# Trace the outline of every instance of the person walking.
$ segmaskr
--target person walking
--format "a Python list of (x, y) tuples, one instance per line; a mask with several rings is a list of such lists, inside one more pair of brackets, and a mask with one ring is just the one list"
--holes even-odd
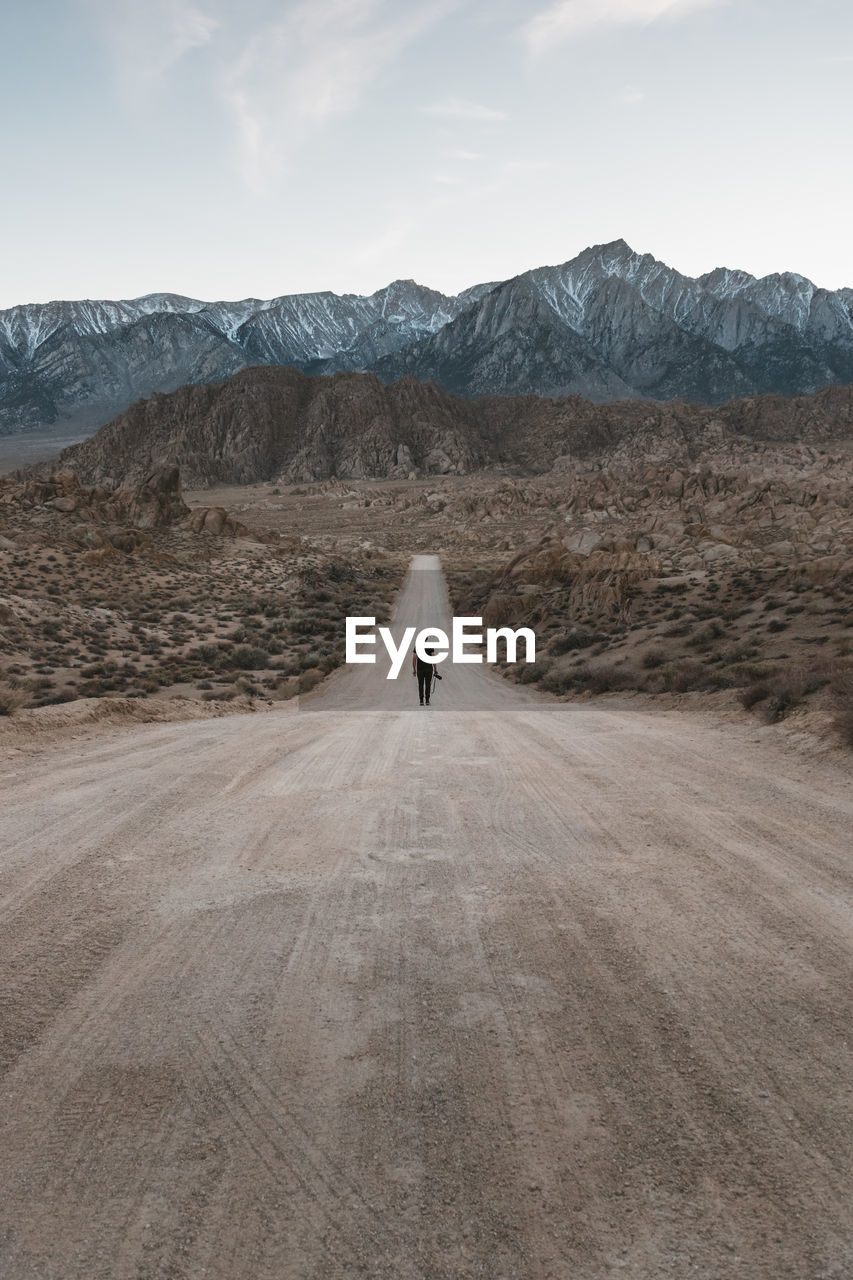
[[(437, 663), (421, 659), (417, 653), (413, 650), (412, 659), (412, 670), (418, 681), (418, 688), (420, 705), (430, 705), (430, 694), (432, 689), (433, 681), (443, 679), (437, 670)], [(434, 658), (436, 649), (425, 649), (428, 658)]]

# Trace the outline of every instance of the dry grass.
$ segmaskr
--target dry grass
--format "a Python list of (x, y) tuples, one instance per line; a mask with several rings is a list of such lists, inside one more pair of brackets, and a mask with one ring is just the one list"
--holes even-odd
[(833, 715), (833, 726), (846, 747), (853, 749), (853, 671), (847, 670), (836, 677), (831, 688)]

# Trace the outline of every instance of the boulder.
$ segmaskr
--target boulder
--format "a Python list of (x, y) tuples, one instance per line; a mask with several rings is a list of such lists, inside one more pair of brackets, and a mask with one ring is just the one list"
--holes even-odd
[(562, 545), (568, 550), (587, 557), (603, 540), (600, 534), (590, 529), (586, 529), (567, 536), (562, 539)]
[(144, 529), (160, 528), (185, 519), (190, 510), (183, 501), (181, 493), (181, 479), (179, 469), (173, 466), (158, 469), (148, 475), (138, 487), (128, 490), (119, 490), (115, 497), (122, 500), (126, 509), (128, 522), (137, 528)]
[(229, 515), (226, 509), (222, 507), (200, 508), (193, 511), (190, 522), (190, 526), (193, 531), (235, 537), (243, 537), (248, 535), (249, 531), (246, 526)]

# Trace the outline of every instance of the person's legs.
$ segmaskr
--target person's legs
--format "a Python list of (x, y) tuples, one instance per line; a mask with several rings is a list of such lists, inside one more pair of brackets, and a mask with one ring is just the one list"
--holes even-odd
[(425, 693), (425, 699), (426, 705), (430, 705), (430, 696), (432, 684), (432, 671), (430, 670), (425, 675), (424, 685)]
[[(424, 704), (424, 698), (426, 677), (426, 673), (420, 670), (417, 672), (419, 698), (420, 704)], [(428, 700), (428, 691), (427, 693), (427, 702)]]

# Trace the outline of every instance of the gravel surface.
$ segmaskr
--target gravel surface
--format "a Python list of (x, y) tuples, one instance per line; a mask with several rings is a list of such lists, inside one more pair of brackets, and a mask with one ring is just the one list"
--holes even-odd
[[(473, 666), (448, 669), (431, 707), (419, 708), (411, 675), (385, 682), (381, 665), (340, 671), (318, 692), (271, 715), (117, 728), (0, 763), (0, 1071), (0, 1276), (82, 1280), (325, 1280), (362, 1276), (400, 1280), (663, 1278), (844, 1280), (853, 1274), (851, 1075), (851, 787), (841, 764), (808, 758), (739, 727), (687, 715), (552, 703)], [(399, 601), (397, 623), (447, 623), (443, 580), (430, 559), (417, 559)]]

